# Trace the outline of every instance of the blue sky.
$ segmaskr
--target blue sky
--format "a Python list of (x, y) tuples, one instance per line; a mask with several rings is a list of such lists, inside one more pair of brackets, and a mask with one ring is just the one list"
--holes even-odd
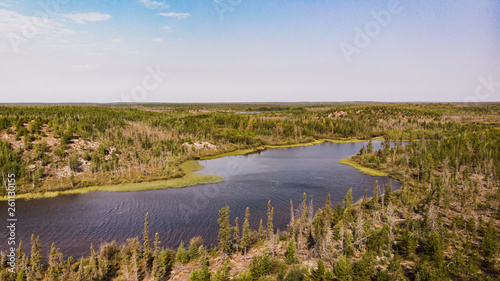
[(500, 2), (492, 0), (464, 1), (401, 0), (371, 1), (293, 1), (233, 0), (169, 1), (136, 0), (74, 1), (68, 0), (18, 1), (0, 0), (0, 102), (256, 102), (287, 101), (500, 101)]

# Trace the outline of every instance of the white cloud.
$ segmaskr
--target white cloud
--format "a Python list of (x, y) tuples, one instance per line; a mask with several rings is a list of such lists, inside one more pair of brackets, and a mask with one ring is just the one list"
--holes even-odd
[(163, 9), (169, 8), (169, 5), (165, 4), (162, 2), (153, 1), (149, 0), (138, 0), (146, 7), (152, 9), (160, 8)]
[(106, 14), (92, 12), (90, 13), (82, 13), (68, 14), (64, 14), (63, 17), (68, 18), (79, 24), (84, 24), (88, 22), (93, 22), (104, 21), (110, 19), (111, 17), (110, 15)]
[(169, 33), (174, 31), (168, 26), (163, 26), (162, 28), (165, 32), (169, 32)]
[(122, 39), (120, 39), (116, 38), (118, 39), (113, 39), (112, 42), (115, 43), (121, 43), (122, 41)]
[(8, 7), (9, 5), (9, 4), (2, 2), (0, 2), (0, 7)]
[(162, 42), (163, 40), (163, 38), (152, 38), (151, 41), (154, 42)]
[[(61, 36), (76, 34), (73, 30), (66, 29), (64, 25), (49, 18), (25, 16), (21, 14), (5, 9), (0, 9), (0, 39), (7, 39), (7, 42), (10, 42), (10, 50), (19, 51), (24, 46), (34, 39), (44, 39), (48, 37), (51, 42), (55, 42), (54, 38), (58, 38)], [(2, 52), (7, 51), (4, 48)]]
[(100, 65), (96, 64), (83, 64), (79, 65), (73, 65), (72, 67), (72, 71), (79, 72), (81, 72), (92, 71), (100, 68)]
[(168, 13), (160, 13), (159, 15), (163, 16), (168, 17), (179, 19), (184, 19), (190, 17), (190, 14), (188, 13), (178, 13), (170, 12)]

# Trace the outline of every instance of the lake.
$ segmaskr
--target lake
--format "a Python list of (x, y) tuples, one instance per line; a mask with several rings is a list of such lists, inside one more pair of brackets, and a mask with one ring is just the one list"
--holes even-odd
[[(96, 248), (100, 243), (115, 240), (120, 243), (131, 237), (142, 236), (145, 215), (149, 211), (149, 223), (151, 240), (158, 231), (163, 246), (175, 248), (182, 240), (187, 244), (192, 236), (201, 235), (208, 247), (216, 244), (218, 231), (218, 210), (227, 205), (231, 206), (230, 221), (234, 224), (234, 217), (239, 216), (240, 227), (242, 226), (246, 207), (250, 207), (250, 227), (257, 229), (260, 218), (266, 225), (267, 202), (271, 200), (274, 211), (274, 227), (285, 231), (290, 218), (290, 200), (293, 200), (295, 208), (301, 203), (304, 191), (312, 199), (315, 209), (324, 206), (328, 193), (331, 193), (333, 205), (342, 201), (347, 191), (352, 187), (354, 202), (362, 197), (367, 188), (370, 197), (377, 179), (382, 190), (392, 180), (387, 177), (375, 177), (363, 174), (349, 166), (339, 164), (339, 160), (357, 154), (364, 143), (323, 143), (318, 145), (280, 149), (268, 149), (258, 153), (200, 161), (205, 168), (198, 173), (223, 175), (225, 182), (183, 188), (136, 192), (95, 192), (77, 195), (67, 195), (54, 198), (31, 200), (17, 200), (17, 237), (23, 241), (25, 250), (30, 250), (29, 242), (31, 234), (39, 235), (42, 243), (44, 255), (50, 250), (50, 243), (55, 242), (65, 256), (72, 256), (76, 258), (89, 255), (91, 242)], [(0, 202), (0, 216), (6, 225), (7, 202)], [(2, 241), (7, 241), (7, 228), (1, 227)], [(400, 184), (393, 179), (392, 184), (394, 189), (400, 188)], [(7, 250), (7, 243), (1, 243), (0, 250)], [(374, 148), (378, 149), (381, 142), (374, 142)]]

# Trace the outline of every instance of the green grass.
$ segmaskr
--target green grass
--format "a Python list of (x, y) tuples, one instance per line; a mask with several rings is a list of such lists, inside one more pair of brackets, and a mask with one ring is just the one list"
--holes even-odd
[(352, 160), (352, 156), (348, 158), (342, 159), (338, 162), (345, 165), (348, 165), (356, 169), (365, 174), (372, 176), (381, 176), (381, 177), (385, 176), (389, 176), (389, 174), (385, 172), (371, 168), (366, 167), (361, 165), (357, 163)]
[[(60, 195), (81, 194), (96, 191), (121, 192), (141, 191), (162, 189), (171, 188), (178, 188), (203, 184), (222, 182), (224, 180), (221, 176), (215, 175), (207, 175), (195, 174), (195, 172), (204, 168), (197, 161), (191, 160), (183, 163), (179, 166), (187, 173), (183, 177), (159, 181), (151, 182), (134, 183), (105, 186), (95, 186), (69, 190), (38, 193), (28, 193), (17, 195), (16, 198), (21, 199), (35, 199), (56, 197)], [(7, 200), (7, 196), (0, 197), (0, 201), (4, 201)]]

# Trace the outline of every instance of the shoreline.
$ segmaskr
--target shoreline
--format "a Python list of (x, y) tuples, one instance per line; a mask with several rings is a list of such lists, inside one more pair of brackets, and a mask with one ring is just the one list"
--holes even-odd
[[(291, 144), (273, 145), (265, 145), (254, 148), (237, 150), (230, 152), (208, 156), (200, 157), (199, 161), (200, 160), (208, 160), (220, 158), (230, 156), (245, 155), (249, 154), (254, 153), (268, 149), (278, 149), (299, 147), (310, 146), (314, 145), (328, 142), (333, 143), (356, 143), (365, 142), (368, 140), (353, 138), (351, 139), (341, 139), (337, 140), (329, 139), (323, 139), (315, 140), (311, 142)], [(374, 140), (383, 140), (379, 137), (371, 139)]]
[(353, 162), (352, 155), (351, 157), (345, 158), (340, 160), (339, 163), (341, 164), (350, 166), (365, 174), (372, 176), (381, 177), (389, 177), (390, 175), (386, 172), (372, 168), (361, 165), (354, 161)]
[[(181, 188), (191, 186), (222, 182), (224, 180), (221, 176), (215, 175), (205, 175), (193, 173), (205, 168), (195, 160), (189, 160), (184, 162), (180, 165), (181, 169), (186, 173), (183, 177), (164, 180), (135, 183), (130, 183), (114, 185), (93, 186), (59, 191), (50, 191), (39, 193), (25, 193), (16, 195), (16, 199), (23, 199), (27, 200), (36, 199), (51, 198), (63, 195), (84, 194), (95, 191), (116, 192), (133, 192), (164, 189), (175, 188)], [(8, 197), (6, 196), (0, 197), (0, 201), (7, 201)]]
[[(306, 143), (275, 145), (264, 145), (256, 148), (242, 149), (210, 156), (201, 157), (196, 160), (189, 160), (182, 163), (180, 167), (186, 174), (182, 177), (156, 181), (151, 181), (136, 183), (130, 183), (114, 185), (93, 186), (74, 189), (36, 193), (24, 193), (16, 195), (16, 199), (22, 199), (26, 200), (37, 199), (51, 198), (63, 195), (85, 194), (91, 192), (97, 191), (114, 192), (133, 192), (174, 188), (180, 188), (199, 185), (224, 182), (224, 178), (217, 175), (210, 175), (196, 174), (195, 172), (205, 168), (198, 161), (215, 159), (229, 156), (246, 155), (270, 149), (278, 149), (311, 146), (327, 142), (334, 143), (355, 143), (364, 142), (367, 140), (357, 139), (342, 139), (338, 140), (326, 139), (321, 139)], [(352, 156), (341, 160), (340, 163), (351, 166), (363, 173), (374, 176), (390, 176), (387, 173), (360, 165), (351, 160)], [(7, 201), (9, 196), (5, 195), (0, 197), (0, 201)], [(378, 136), (372, 140), (379, 140)]]

